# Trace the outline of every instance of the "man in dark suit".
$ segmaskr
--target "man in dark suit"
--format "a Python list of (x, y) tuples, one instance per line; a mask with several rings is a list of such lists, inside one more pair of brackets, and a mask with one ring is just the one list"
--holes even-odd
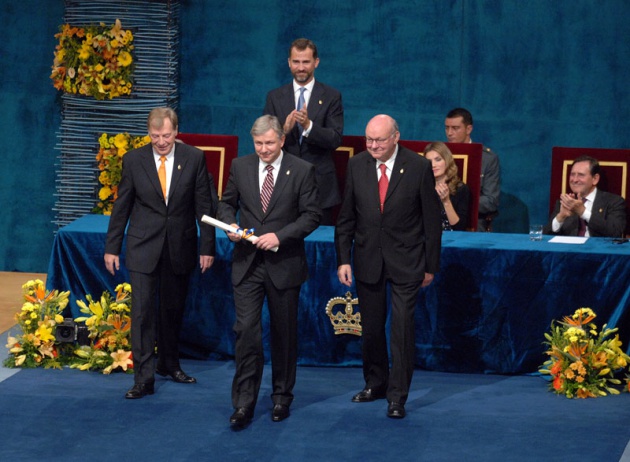
[[(361, 315), (364, 389), (352, 398), (352, 402), (367, 402), (382, 398), (388, 398), (387, 415), (392, 418), (403, 418), (415, 361), (414, 315), (419, 289), (430, 284), (439, 268), (441, 245), (441, 204), (436, 192), (431, 163), (423, 157), (399, 145), (400, 134), (395, 120), (386, 115), (379, 115), (370, 120), (366, 128), (367, 152), (362, 152), (349, 160), (344, 196), (335, 231), (339, 282), (350, 287), (352, 283), (351, 254)], [(392, 363), (390, 374), (385, 328), (387, 313), (387, 285), (391, 292), (391, 324), (390, 343)]]
[(568, 194), (562, 194), (556, 204), (550, 219), (542, 231), (546, 234), (553, 234), (571, 236), (613, 237), (623, 237), (626, 226), (626, 205), (624, 199), (620, 196), (606, 192), (597, 188), (600, 178), (600, 166), (597, 160), (589, 156), (580, 156), (574, 160), (571, 169), (569, 183), (572, 193)]
[[(215, 228), (200, 221), (203, 214), (214, 216), (216, 204), (213, 193), (212, 177), (207, 171), (203, 152), (191, 146), (176, 142), (178, 123), (177, 114), (171, 108), (156, 108), (150, 112), (147, 123), (151, 144), (128, 152), (124, 157), (121, 181), (109, 224), (104, 257), (106, 267), (112, 275), (120, 268), (119, 256), (127, 223), (126, 266), (129, 272), (132, 289), (131, 338), (134, 369), (134, 385), (124, 397), (134, 400), (154, 393), (154, 372), (171, 378), (178, 383), (194, 383), (195, 379), (184, 373), (180, 367), (178, 344), (190, 273), (198, 262), (202, 272), (206, 271), (214, 262), (215, 242)], [(198, 261), (197, 222), (201, 231)], [(157, 333), (157, 367), (153, 362)]]
[[(266, 115), (257, 119), (251, 130), (256, 154), (238, 158), (233, 161), (228, 182), (218, 208), (218, 219), (244, 229), (254, 229), (258, 239), (255, 244), (242, 240), (242, 234), (228, 233), (228, 237), (236, 243), (233, 253), (232, 279), (236, 317), (234, 328), (236, 334), (235, 355), (236, 369), (232, 387), (232, 401), (235, 411), (230, 418), (230, 424), (238, 428), (246, 426), (252, 419), (262, 379), (264, 360), (262, 337), (261, 315), (264, 299), (267, 298), (270, 320), (272, 379), (272, 420), (276, 423), (289, 417), (296, 377), (297, 355), (297, 317), (300, 288), (309, 275), (303, 239), (317, 228), (321, 214), (317, 199), (317, 190), (314, 166), (282, 150), (285, 138), (281, 124), (275, 116)], [(241, 221), (237, 225), (237, 212)]]
[[(292, 83), (268, 92), (263, 113), (276, 116), (282, 122), (286, 138), (283, 150), (315, 165), (322, 212), (321, 225), (333, 225), (333, 207), (341, 202), (337, 181), (335, 165), (333, 158), (335, 151), (341, 143), (344, 122), (341, 93), (333, 88), (315, 80), (314, 73), (319, 63), (317, 48), (313, 41), (302, 38), (294, 41), (289, 50), (288, 64), (294, 79)], [(304, 104), (300, 102), (300, 93), (304, 95)]]

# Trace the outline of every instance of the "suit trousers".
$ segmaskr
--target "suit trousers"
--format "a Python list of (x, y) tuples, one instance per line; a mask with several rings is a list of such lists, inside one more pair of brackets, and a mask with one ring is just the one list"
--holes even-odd
[(132, 288), (131, 338), (134, 367), (134, 383), (153, 383), (155, 367), (153, 360), (157, 340), (158, 367), (162, 370), (172, 371), (180, 368), (179, 361), (179, 337), (186, 300), (189, 278), (189, 273), (176, 275), (173, 271), (167, 242), (165, 242), (158, 265), (152, 273), (130, 272), (130, 281)]
[(235, 352), (235, 363), (236, 368), (232, 386), (232, 403), (235, 408), (246, 407), (253, 409), (256, 405), (263, 375), (264, 357), (261, 316), (265, 296), (268, 304), (270, 327), (272, 375), (272, 392), (271, 397), (274, 404), (290, 405), (293, 400), (292, 392), (296, 379), (297, 357), (297, 317), (299, 296), (301, 285), (283, 290), (277, 289), (269, 278), (262, 251), (258, 251), (256, 259), (241, 283), (233, 287), (236, 316), (236, 320), (233, 328), (236, 335)]
[[(421, 281), (409, 283), (399, 283), (387, 278), (385, 271), (378, 282), (374, 284), (367, 284), (357, 280), (356, 285), (361, 315), (363, 370), (366, 387), (380, 391), (385, 391), (388, 401), (404, 404), (407, 398), (413, 374), (415, 361), (415, 309)], [(391, 301), (390, 344), (392, 365), (389, 373), (389, 363), (386, 332), (387, 309), (387, 289), (389, 285)]]

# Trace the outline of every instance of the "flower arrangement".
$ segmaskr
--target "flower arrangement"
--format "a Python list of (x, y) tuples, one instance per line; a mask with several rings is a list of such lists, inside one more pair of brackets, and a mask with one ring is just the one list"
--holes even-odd
[(81, 300), (77, 301), (81, 312), (88, 315), (74, 319), (78, 322), (84, 322), (89, 333), (90, 344), (77, 347), (74, 351), (75, 358), (71, 361), (70, 367), (82, 370), (102, 370), (103, 374), (108, 374), (119, 369), (126, 372), (131, 372), (133, 365), (130, 340), (131, 319), (129, 314), (131, 309), (131, 286), (127, 283), (117, 285), (115, 298), (109, 292), (104, 292), (99, 301), (94, 301), (90, 294), (86, 295), (87, 303)]
[[(630, 361), (630, 357), (621, 350), (622, 343), (616, 333), (618, 328), (608, 329), (605, 324), (600, 332), (592, 321), (597, 315), (589, 308), (578, 308), (572, 316), (565, 316), (561, 322), (552, 322), (550, 333), (545, 333), (546, 343), (550, 347), (545, 353), (550, 357), (542, 366), (539, 373), (551, 375), (552, 380), (549, 386), (550, 390), (570, 398), (584, 398), (604, 396), (608, 394), (620, 394), (617, 386), (621, 384), (621, 380), (615, 378), (615, 373), (625, 368)], [(630, 387), (627, 382), (626, 388)]]
[(134, 37), (130, 30), (123, 30), (121, 22), (117, 19), (114, 25), (108, 27), (103, 23), (97, 26), (79, 27), (72, 27), (68, 24), (60, 26), (60, 32), (54, 35), (60, 41), (55, 49), (51, 77), (55, 88), (60, 91), (94, 97), (98, 100), (109, 99), (130, 94), (133, 84), (133, 78), (134, 62), (132, 54)]
[(22, 287), (24, 302), (21, 309), (14, 317), (22, 331), (22, 335), (8, 336), (7, 347), (10, 353), (4, 362), (5, 367), (21, 367), (30, 368), (34, 367), (61, 368), (62, 364), (60, 359), (62, 346), (56, 340), (55, 333), (57, 324), (64, 321), (62, 313), (68, 303), (69, 291), (61, 292), (54, 290), (46, 293), (44, 284), (40, 279), (27, 281)]
[(100, 148), (96, 157), (100, 172), (98, 180), (101, 185), (98, 195), (99, 200), (92, 212), (105, 215), (110, 215), (115, 201), (118, 196), (118, 186), (121, 180), (122, 168), (122, 159), (128, 150), (137, 148), (145, 145), (149, 143), (150, 139), (148, 135), (142, 136), (133, 136), (126, 132), (111, 136), (103, 132), (99, 138), (99, 144)]
[(35, 367), (58, 368), (65, 366), (82, 370), (99, 370), (106, 374), (116, 371), (132, 372), (133, 364), (131, 356), (130, 334), (131, 286), (127, 283), (118, 284), (115, 296), (107, 292), (103, 293), (99, 301), (94, 301), (90, 294), (86, 295), (87, 303), (81, 300), (77, 302), (81, 312), (87, 315), (75, 319), (75, 323), (84, 323), (87, 331), (89, 344), (81, 345), (56, 337), (56, 330), (59, 324), (65, 321), (62, 313), (68, 303), (70, 291), (61, 292), (54, 290), (46, 293), (44, 284), (40, 279), (24, 283), (23, 288), (25, 301), (20, 312), (14, 316), (22, 331), (22, 335), (8, 336), (7, 346), (9, 354), (3, 365), (10, 368), (20, 367), (29, 368)]

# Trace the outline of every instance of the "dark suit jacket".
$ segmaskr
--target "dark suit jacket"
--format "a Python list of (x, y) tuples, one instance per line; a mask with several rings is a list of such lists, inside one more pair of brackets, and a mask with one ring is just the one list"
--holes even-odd
[[(309, 118), (313, 126), (308, 137), (304, 138), (301, 146), (299, 142), (300, 130), (297, 124), (291, 132), (286, 134), (286, 139), (283, 147), (284, 151), (299, 157), (316, 166), (317, 182), (319, 188), (320, 202), (321, 208), (328, 208), (338, 204), (341, 200), (337, 184), (336, 171), (333, 156), (336, 149), (341, 145), (344, 121), (341, 94), (333, 88), (316, 81), (307, 108)], [(271, 90), (267, 95), (265, 107), (262, 113), (276, 116), (282, 125), (286, 118), (295, 108), (295, 101), (293, 89), (293, 83)]]
[(377, 283), (385, 265), (390, 277), (400, 283), (422, 281), (425, 272), (436, 273), (439, 269), (441, 245), (441, 203), (435, 189), (435, 183), (430, 162), (416, 153), (399, 145), (384, 204), (384, 213), (380, 213), (376, 162), (366, 150), (350, 159), (348, 166), (344, 196), (335, 231), (335, 242), (338, 265), (350, 263), (352, 250), (354, 253), (354, 273), (357, 280), (367, 283)]
[(199, 251), (200, 255), (215, 255), (215, 231), (213, 227), (200, 221), (204, 214), (214, 217), (215, 205), (213, 198), (212, 176), (207, 172), (203, 151), (181, 143), (175, 143), (174, 164), (170, 186), (168, 207), (164, 201), (151, 144), (126, 153), (123, 159), (122, 178), (110, 220), (106, 243), (105, 252), (116, 255), (120, 254), (126, 226), (129, 222), (127, 233), (126, 267), (130, 271), (149, 273), (153, 271), (158, 263), (165, 239), (168, 241), (173, 269), (176, 274), (184, 274), (191, 271), (198, 263), (197, 222), (199, 222), (201, 240)]
[[(620, 196), (604, 191), (598, 189), (595, 198), (592, 208), (591, 218), (587, 225), (591, 237), (621, 237), (624, 235), (626, 226), (626, 207), (624, 199)], [(552, 224), (553, 220), (560, 210), (560, 201), (558, 200), (549, 221), (545, 226), (543, 230), (543, 234), (553, 234), (571, 236), (577, 236), (579, 229), (579, 216), (573, 215), (566, 219), (557, 233), (553, 233), (552, 228)]]
[[(266, 213), (262, 212), (258, 172), (259, 158), (254, 154), (234, 159), (231, 166), (229, 179), (218, 208), (218, 219), (229, 224), (238, 222), (241, 228), (254, 229), (257, 236), (272, 232), (276, 234), (280, 242), (278, 252), (260, 251), (264, 256), (268, 274), (276, 288), (284, 289), (302, 284), (309, 277), (304, 246), (304, 238), (317, 228), (321, 215), (321, 210), (318, 204), (314, 166), (285, 152), (277, 175), (274, 189)], [(258, 249), (249, 242), (242, 241), (235, 245), (233, 254), (232, 275), (232, 284), (237, 285), (242, 281), (255, 258)]]

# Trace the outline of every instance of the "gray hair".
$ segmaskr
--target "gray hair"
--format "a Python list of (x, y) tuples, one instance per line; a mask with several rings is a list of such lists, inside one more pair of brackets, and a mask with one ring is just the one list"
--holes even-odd
[(259, 136), (267, 133), (270, 129), (274, 131), (277, 135), (280, 140), (285, 134), (282, 126), (276, 116), (268, 115), (264, 115), (256, 119), (249, 133), (253, 136)]
[(178, 129), (178, 118), (176, 112), (172, 109), (168, 107), (160, 107), (152, 109), (149, 115), (147, 121), (147, 127), (149, 130), (153, 127), (160, 129), (164, 125), (164, 120), (169, 119), (174, 129)]

